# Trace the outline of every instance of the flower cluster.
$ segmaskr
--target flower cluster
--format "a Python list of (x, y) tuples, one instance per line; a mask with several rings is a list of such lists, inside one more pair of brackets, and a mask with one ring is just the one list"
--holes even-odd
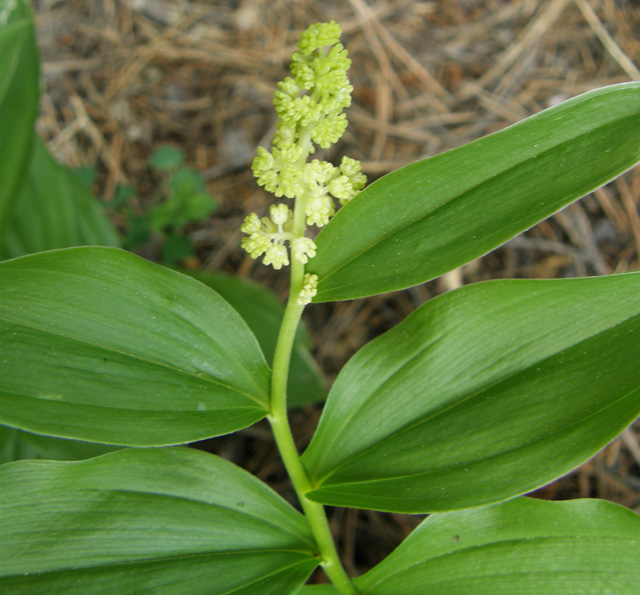
[(311, 302), (312, 298), (316, 295), (317, 292), (318, 276), (314, 274), (305, 273), (304, 278), (303, 287), (298, 296), (297, 301), (298, 305), (303, 306)]
[(264, 255), (263, 261), (265, 265), (272, 265), (275, 270), (290, 264), (288, 253), (284, 241), (289, 241), (293, 258), (303, 264), (315, 256), (316, 250), (315, 243), (309, 238), (303, 236), (297, 237), (291, 232), (292, 226), (291, 222), (292, 212), (284, 203), (270, 206), (269, 217), (260, 218), (254, 213), (247, 216), (240, 230), (249, 236), (242, 239), (241, 245), (254, 259)]
[[(248, 215), (241, 229), (247, 235), (241, 244), (254, 259), (263, 256), (263, 262), (277, 269), (290, 264), (290, 258), (305, 265), (316, 254), (315, 242), (305, 236), (305, 226), (324, 227), (335, 213), (335, 199), (343, 206), (364, 187), (366, 180), (358, 161), (344, 156), (339, 166), (315, 159), (307, 163), (308, 157), (315, 152), (315, 145), (325, 149), (340, 139), (347, 125), (344, 109), (350, 105), (352, 89), (346, 74), (351, 62), (343, 45), (338, 42), (342, 29), (334, 22), (313, 24), (302, 35), (297, 49), (292, 55), (290, 68), (292, 76), (279, 83), (274, 98), (274, 105), (279, 118), (271, 150), (260, 147), (251, 167), (259, 185), (276, 196), (295, 199), (293, 211), (283, 204), (271, 206), (269, 216), (260, 218), (255, 214)], [(315, 293), (314, 280), (305, 278), (305, 295)]]

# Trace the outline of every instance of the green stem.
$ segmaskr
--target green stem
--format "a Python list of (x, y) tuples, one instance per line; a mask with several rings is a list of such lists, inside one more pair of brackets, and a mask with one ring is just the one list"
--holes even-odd
[(344, 595), (353, 595), (357, 592), (340, 561), (323, 506), (306, 498), (305, 494), (311, 490), (311, 485), (296, 448), (288, 420), (287, 411), (287, 384), (290, 360), (295, 334), (304, 306), (297, 305), (297, 298), (303, 282), (304, 266), (292, 261), (291, 289), (274, 356), (271, 389), (271, 410), (269, 419), (275, 439), (284, 463), (309, 524), (322, 558), (321, 565), (339, 592)]

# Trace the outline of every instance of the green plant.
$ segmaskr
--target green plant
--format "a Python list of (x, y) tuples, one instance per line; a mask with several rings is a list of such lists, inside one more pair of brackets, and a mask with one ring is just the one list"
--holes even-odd
[[(0, 421), (11, 427), (49, 436), (132, 447), (80, 462), (18, 461), (0, 466), (0, 588), (9, 593), (366, 593), (370, 594), (475, 593), (635, 593), (640, 569), (640, 519), (631, 511), (605, 501), (543, 502), (520, 496), (564, 474), (601, 449), (640, 413), (640, 272), (581, 279), (492, 281), (462, 288), (427, 302), (399, 325), (360, 350), (341, 371), (330, 392), (317, 431), (303, 456), (298, 454), (286, 416), (290, 356), (302, 311), (311, 302), (351, 299), (408, 287), (435, 277), (480, 256), (640, 161), (640, 83), (616, 85), (579, 96), (493, 135), (391, 173), (365, 188), (357, 162), (344, 157), (339, 166), (307, 159), (315, 147), (337, 142), (347, 123), (341, 110), (349, 105), (348, 60), (335, 23), (310, 26), (292, 59), (292, 78), (280, 83), (275, 102), (280, 121), (271, 152), (261, 148), (252, 169), (265, 189), (294, 201), (270, 207), (269, 217), (248, 216), (243, 226), (245, 250), (277, 268), (291, 264), (291, 288), (271, 368), (248, 325), (223, 297), (200, 282), (113, 248), (80, 247), (34, 254), (0, 263)], [(386, 559), (362, 577), (350, 579), (342, 567), (324, 514), (325, 504), (406, 513), (433, 513)], [(219, 457), (174, 445), (235, 431), (265, 418), (269, 421), (304, 514), (300, 514), (255, 477)], [(320, 564), (334, 585), (303, 586), (308, 576)], [(306, 235), (310, 225), (325, 227), (315, 240)], [(333, 197), (345, 204), (336, 214)]]
[(135, 189), (128, 185), (117, 186), (115, 197), (109, 202), (113, 209), (125, 213), (127, 222), (127, 232), (124, 241), (125, 248), (131, 249), (148, 242), (154, 233), (161, 238), (162, 254), (162, 261), (167, 264), (174, 264), (187, 258), (193, 254), (193, 247), (190, 237), (184, 233), (184, 227), (190, 223), (200, 221), (210, 216), (217, 207), (217, 203), (207, 190), (204, 180), (199, 172), (184, 166), (184, 153), (171, 145), (164, 145), (157, 148), (150, 158), (149, 165), (161, 178), (160, 188), (149, 207), (140, 212), (130, 205), (130, 201), (136, 194)]

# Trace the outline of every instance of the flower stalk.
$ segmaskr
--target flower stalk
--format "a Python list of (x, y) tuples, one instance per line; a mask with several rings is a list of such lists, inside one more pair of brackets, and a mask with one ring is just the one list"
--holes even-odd
[(306, 471), (303, 466), (296, 447), (288, 420), (286, 401), (286, 391), (290, 358), (296, 331), (304, 306), (299, 305), (297, 295), (292, 291), (285, 313), (274, 356), (271, 390), (271, 411), (268, 417), (278, 448), (316, 542), (321, 559), (320, 563), (327, 575), (341, 594), (352, 595), (357, 592), (340, 561), (328, 523), (325, 511), (322, 505), (307, 499), (305, 494), (312, 490)]

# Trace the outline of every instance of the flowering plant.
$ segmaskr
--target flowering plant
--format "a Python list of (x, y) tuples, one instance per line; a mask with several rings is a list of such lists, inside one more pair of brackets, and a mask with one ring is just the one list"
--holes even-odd
[[(115, 248), (84, 247), (37, 253), (0, 263), (0, 422), (31, 434), (112, 446), (117, 451), (76, 462), (22, 460), (0, 466), (0, 588), (7, 593), (343, 594), (502, 593), (635, 593), (638, 579), (640, 519), (631, 511), (604, 501), (545, 502), (521, 496), (567, 472), (600, 450), (640, 414), (640, 273), (630, 273), (582, 279), (493, 281), (462, 288), (427, 302), (396, 327), (358, 351), (337, 376), (312, 442), (300, 457), (286, 415), (291, 354), (302, 312), (311, 302), (351, 299), (409, 287), (437, 276), (483, 254), (640, 161), (640, 84), (617, 85), (582, 95), (484, 139), (398, 170), (366, 187), (358, 162), (344, 157), (338, 165), (307, 158), (338, 140), (344, 131), (351, 90), (346, 74), (349, 63), (336, 23), (314, 24), (303, 34), (291, 65), (292, 77), (279, 84), (274, 103), (280, 119), (271, 150), (260, 149), (252, 167), (260, 185), (285, 201), (271, 206), (267, 217), (250, 214), (242, 225), (244, 250), (276, 269), (291, 265), (291, 288), (273, 357), (269, 363), (251, 328), (225, 298), (202, 283)], [(325, 505), (431, 515), (387, 558), (363, 576), (351, 578), (343, 567), (325, 515)], [(178, 445), (239, 430), (267, 418), (300, 504), (302, 514), (254, 476), (219, 457)], [(316, 567), (322, 566), (332, 585), (304, 585)], [(10, 35), (21, 28), (23, 12), (9, 17)]]

